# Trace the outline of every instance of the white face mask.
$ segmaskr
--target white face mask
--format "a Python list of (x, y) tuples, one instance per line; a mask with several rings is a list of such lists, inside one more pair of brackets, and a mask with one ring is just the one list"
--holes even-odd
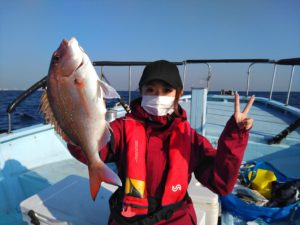
[(152, 115), (158, 116), (162, 116), (173, 113), (174, 111), (174, 103), (175, 97), (167, 96), (160, 96), (144, 95), (143, 97), (142, 95), (142, 100), (141, 105), (143, 109), (147, 112)]

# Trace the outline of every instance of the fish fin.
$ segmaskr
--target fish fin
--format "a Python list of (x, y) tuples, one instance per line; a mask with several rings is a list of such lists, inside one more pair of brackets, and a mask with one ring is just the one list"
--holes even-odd
[(120, 179), (117, 174), (112, 171), (108, 166), (103, 163), (96, 163), (98, 164), (89, 166), (89, 174), (90, 188), (90, 192), (93, 200), (95, 201), (96, 198), (98, 193), (101, 186), (101, 183), (104, 182), (114, 185), (118, 186), (122, 186), (122, 183)]
[(105, 125), (104, 132), (101, 138), (98, 143), (98, 146), (100, 150), (110, 141), (111, 137), (111, 133), (110, 131), (111, 129), (108, 122), (106, 122)]
[(48, 98), (47, 91), (44, 91), (44, 92), (41, 97), (40, 110), (41, 113), (43, 114), (46, 121), (47, 122), (53, 124), (54, 126), (56, 122), (57, 123), (54, 117), (53, 112), (49, 103)]
[[(103, 94), (104, 94), (103, 98), (110, 99), (116, 98), (120, 98), (120, 97), (116, 90), (112, 87), (103, 81), (99, 80), (98, 81), (98, 90), (101, 88), (103, 90)], [(101, 93), (101, 91), (97, 91), (99, 92), (97, 93)], [(101, 95), (98, 97), (102, 97)]]
[(73, 143), (63, 131), (59, 125), (57, 121), (54, 116), (53, 112), (49, 103), (47, 92), (46, 90), (45, 90), (41, 97), (40, 110), (40, 111), (44, 116), (45, 119), (47, 123), (49, 123), (53, 125), (55, 130), (64, 140), (68, 142)]

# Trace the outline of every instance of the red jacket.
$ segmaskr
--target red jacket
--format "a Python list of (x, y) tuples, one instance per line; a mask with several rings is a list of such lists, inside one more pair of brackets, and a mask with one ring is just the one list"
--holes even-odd
[[(190, 135), (192, 136), (190, 145), (192, 150), (189, 165), (189, 178), (193, 172), (197, 180), (214, 192), (220, 195), (224, 195), (229, 194), (232, 190), (237, 178), (239, 169), (248, 140), (248, 131), (239, 129), (233, 117), (231, 117), (219, 138), (217, 151), (207, 139), (199, 134), (193, 128)], [(148, 197), (149, 196), (161, 199), (163, 194), (166, 177), (168, 142), (167, 140), (173, 127), (186, 117), (186, 113), (183, 109), (180, 117), (165, 116), (153, 116), (144, 111), (140, 104), (140, 98), (132, 103), (131, 107), (133, 116), (137, 119), (142, 120), (146, 123), (146, 132), (148, 139), (147, 149), (146, 170), (147, 177), (146, 180)], [(124, 122), (124, 118), (120, 118), (110, 123), (113, 133), (114, 144), (113, 151), (113, 161), (115, 161), (118, 168), (120, 178), (124, 183), (126, 167), (126, 141)], [(161, 221), (156, 224), (171, 224), (175, 225), (190, 224), (196, 224), (196, 216), (191, 201), (187, 200), (172, 216), (168, 221)], [(72, 155), (83, 163), (87, 162), (79, 147), (69, 144), (68, 147)], [(106, 162), (109, 154), (108, 146), (100, 151), (100, 156)], [(111, 225), (117, 224), (116, 222), (112, 222)]]

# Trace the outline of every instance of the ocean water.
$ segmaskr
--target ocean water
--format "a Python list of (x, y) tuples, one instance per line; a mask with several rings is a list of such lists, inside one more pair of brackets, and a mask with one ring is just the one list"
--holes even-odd
[[(32, 125), (45, 122), (39, 110), (40, 98), (42, 94), (42, 91), (37, 91), (27, 98), (17, 106), (11, 116), (12, 125), (12, 129), (18, 129), (26, 127)], [(8, 120), (7, 109), (10, 104), (23, 92), (21, 91), (0, 91), (0, 133), (8, 131)], [(300, 108), (300, 92), (292, 92), (289, 101), (289, 105)], [(287, 96), (287, 92), (274, 92), (272, 98), (273, 99), (284, 103)], [(256, 96), (269, 98), (269, 92), (251, 92), (250, 95), (254, 94)], [(119, 91), (119, 94), (128, 102), (128, 91)], [(134, 99), (139, 96), (139, 92), (131, 92), (131, 99)], [(116, 100), (111, 100), (107, 102), (107, 107), (113, 106), (116, 102)], [(208, 94), (219, 94), (219, 92), (214, 92), (212, 91)], [(244, 95), (246, 92), (239, 92), (240, 95)], [(187, 91), (185, 94), (189, 94)]]

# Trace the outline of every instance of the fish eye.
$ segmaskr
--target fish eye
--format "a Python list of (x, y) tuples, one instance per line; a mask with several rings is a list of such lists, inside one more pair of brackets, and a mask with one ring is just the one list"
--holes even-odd
[(60, 57), (56, 52), (53, 56), (53, 60), (55, 63), (59, 62), (60, 58)]

